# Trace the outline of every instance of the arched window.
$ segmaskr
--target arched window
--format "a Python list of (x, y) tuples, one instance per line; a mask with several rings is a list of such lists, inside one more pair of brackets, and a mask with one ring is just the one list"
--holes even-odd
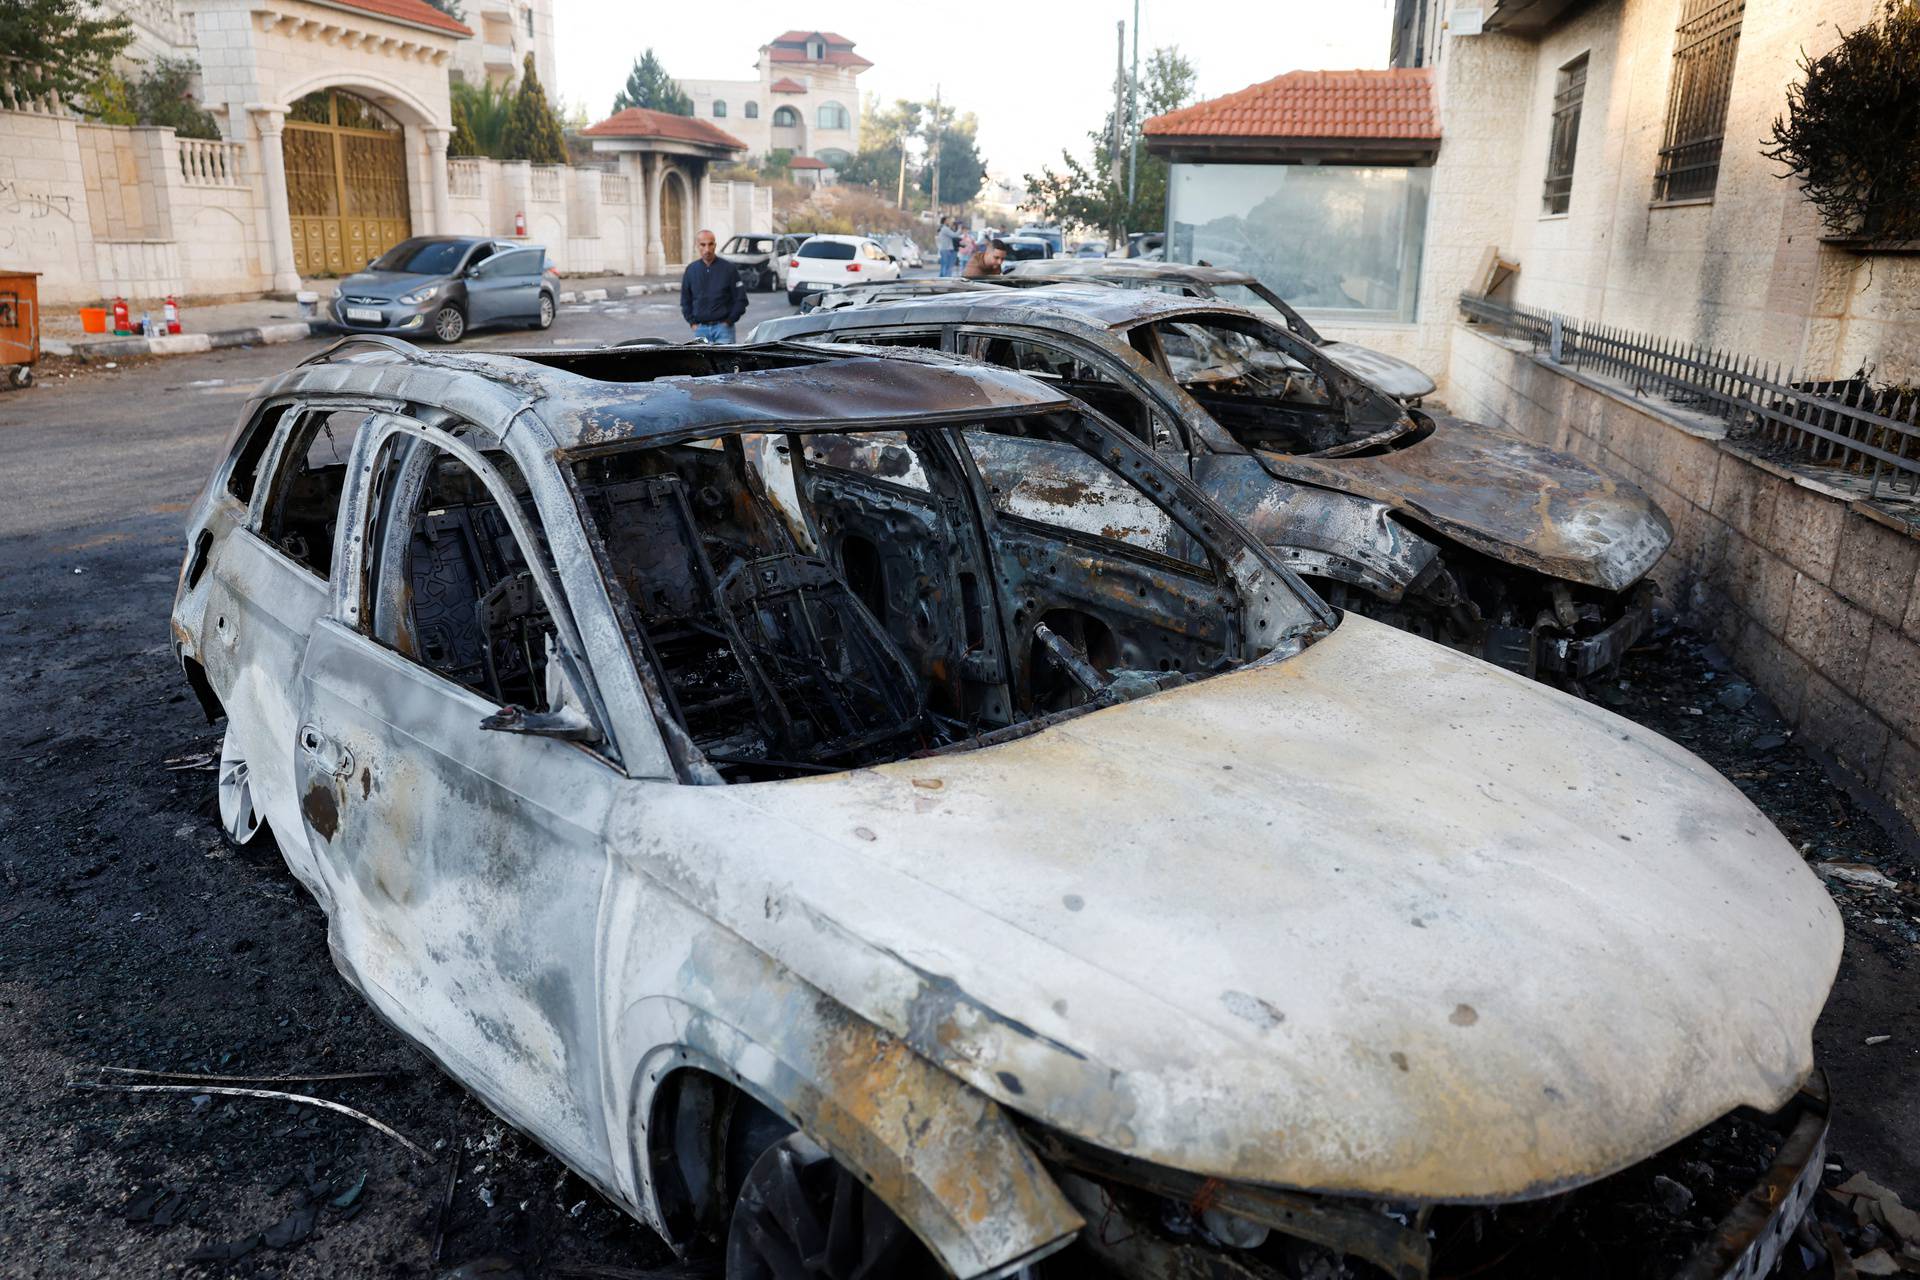
[(837, 102), (827, 102), (820, 105), (817, 115), (819, 129), (844, 130), (850, 128), (850, 118), (847, 109)]
[(801, 124), (801, 120), (798, 112), (791, 106), (782, 105), (775, 110), (772, 121), (774, 128), (798, 128)]
[(750, 119), (758, 119), (760, 114), (758, 102), (750, 101), (745, 104), (744, 111), (745, 118)]
[(727, 104), (724, 100), (716, 99), (712, 105), (712, 116), (715, 118), (724, 118), (728, 115)]

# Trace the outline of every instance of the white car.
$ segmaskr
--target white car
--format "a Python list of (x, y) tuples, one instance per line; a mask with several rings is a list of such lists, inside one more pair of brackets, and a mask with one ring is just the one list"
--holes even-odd
[(901, 266), (879, 243), (870, 237), (828, 234), (812, 236), (789, 258), (786, 285), (789, 302), (798, 305), (805, 294), (859, 285), (897, 280), (901, 274)]

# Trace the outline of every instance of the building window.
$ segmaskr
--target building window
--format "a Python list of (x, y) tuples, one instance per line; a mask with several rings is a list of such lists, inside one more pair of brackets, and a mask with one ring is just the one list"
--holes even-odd
[(1414, 320), (1432, 168), (1340, 165), (1174, 163), (1169, 178), (1169, 234), (1165, 256), (1169, 262), (1202, 262), (1252, 273), (1297, 308), (1325, 313), (1330, 321), (1364, 320), (1407, 322)]
[(716, 99), (712, 104), (712, 116), (715, 118), (725, 118), (727, 115), (727, 103), (723, 100)]
[(1655, 203), (1710, 198), (1715, 190), (1729, 97), (1741, 29), (1745, 0), (1683, 0), (1680, 22), (1677, 26), (1669, 101), (1653, 196)]
[(1552, 117), (1549, 152), (1543, 196), (1543, 209), (1546, 214), (1565, 214), (1569, 206), (1589, 57), (1584, 54), (1561, 68), (1558, 72)]
[(836, 102), (825, 102), (817, 109), (818, 128), (832, 130), (844, 130), (850, 127), (849, 113), (845, 107)]
[(527, 36), (531, 39), (535, 33), (535, 21), (533, 11), (529, 8), (524, 13), (524, 22)]
[(823, 42), (817, 41), (811, 41), (808, 45), (808, 57), (814, 61), (820, 61), (824, 59), (825, 53), (825, 46)]
[(750, 119), (758, 119), (760, 114), (758, 102), (750, 101), (745, 104), (744, 111), (745, 118)]
[(777, 128), (796, 128), (800, 126), (801, 122), (798, 112), (790, 106), (783, 105), (775, 110), (772, 120), (773, 126)]

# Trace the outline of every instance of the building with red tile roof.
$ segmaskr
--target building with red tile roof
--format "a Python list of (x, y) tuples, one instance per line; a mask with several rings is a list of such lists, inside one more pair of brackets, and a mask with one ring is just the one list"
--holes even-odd
[(1374, 70), (1297, 71), (1146, 120), (1141, 129), (1153, 153), (1186, 159), (1315, 159), (1429, 155), (1438, 149), (1441, 133), (1430, 68), (1395, 68)]
[(818, 158), (826, 169), (844, 165), (857, 150), (861, 93), (857, 78), (874, 64), (856, 52), (853, 40), (837, 32), (794, 29), (779, 34), (759, 47), (753, 80), (684, 79), (679, 82), (693, 100), (695, 118), (716, 122), (739, 137), (754, 156), (782, 150), (796, 157)]
[(639, 107), (629, 107), (582, 131), (580, 137), (602, 140), (643, 140), (682, 143), (723, 153), (745, 152), (747, 145), (731, 134), (703, 120)]

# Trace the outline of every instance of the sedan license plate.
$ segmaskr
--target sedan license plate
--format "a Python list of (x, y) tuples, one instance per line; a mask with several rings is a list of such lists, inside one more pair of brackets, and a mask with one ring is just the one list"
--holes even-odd
[(377, 309), (348, 307), (346, 311), (347, 320), (351, 321), (380, 323), (383, 318), (383, 313)]

